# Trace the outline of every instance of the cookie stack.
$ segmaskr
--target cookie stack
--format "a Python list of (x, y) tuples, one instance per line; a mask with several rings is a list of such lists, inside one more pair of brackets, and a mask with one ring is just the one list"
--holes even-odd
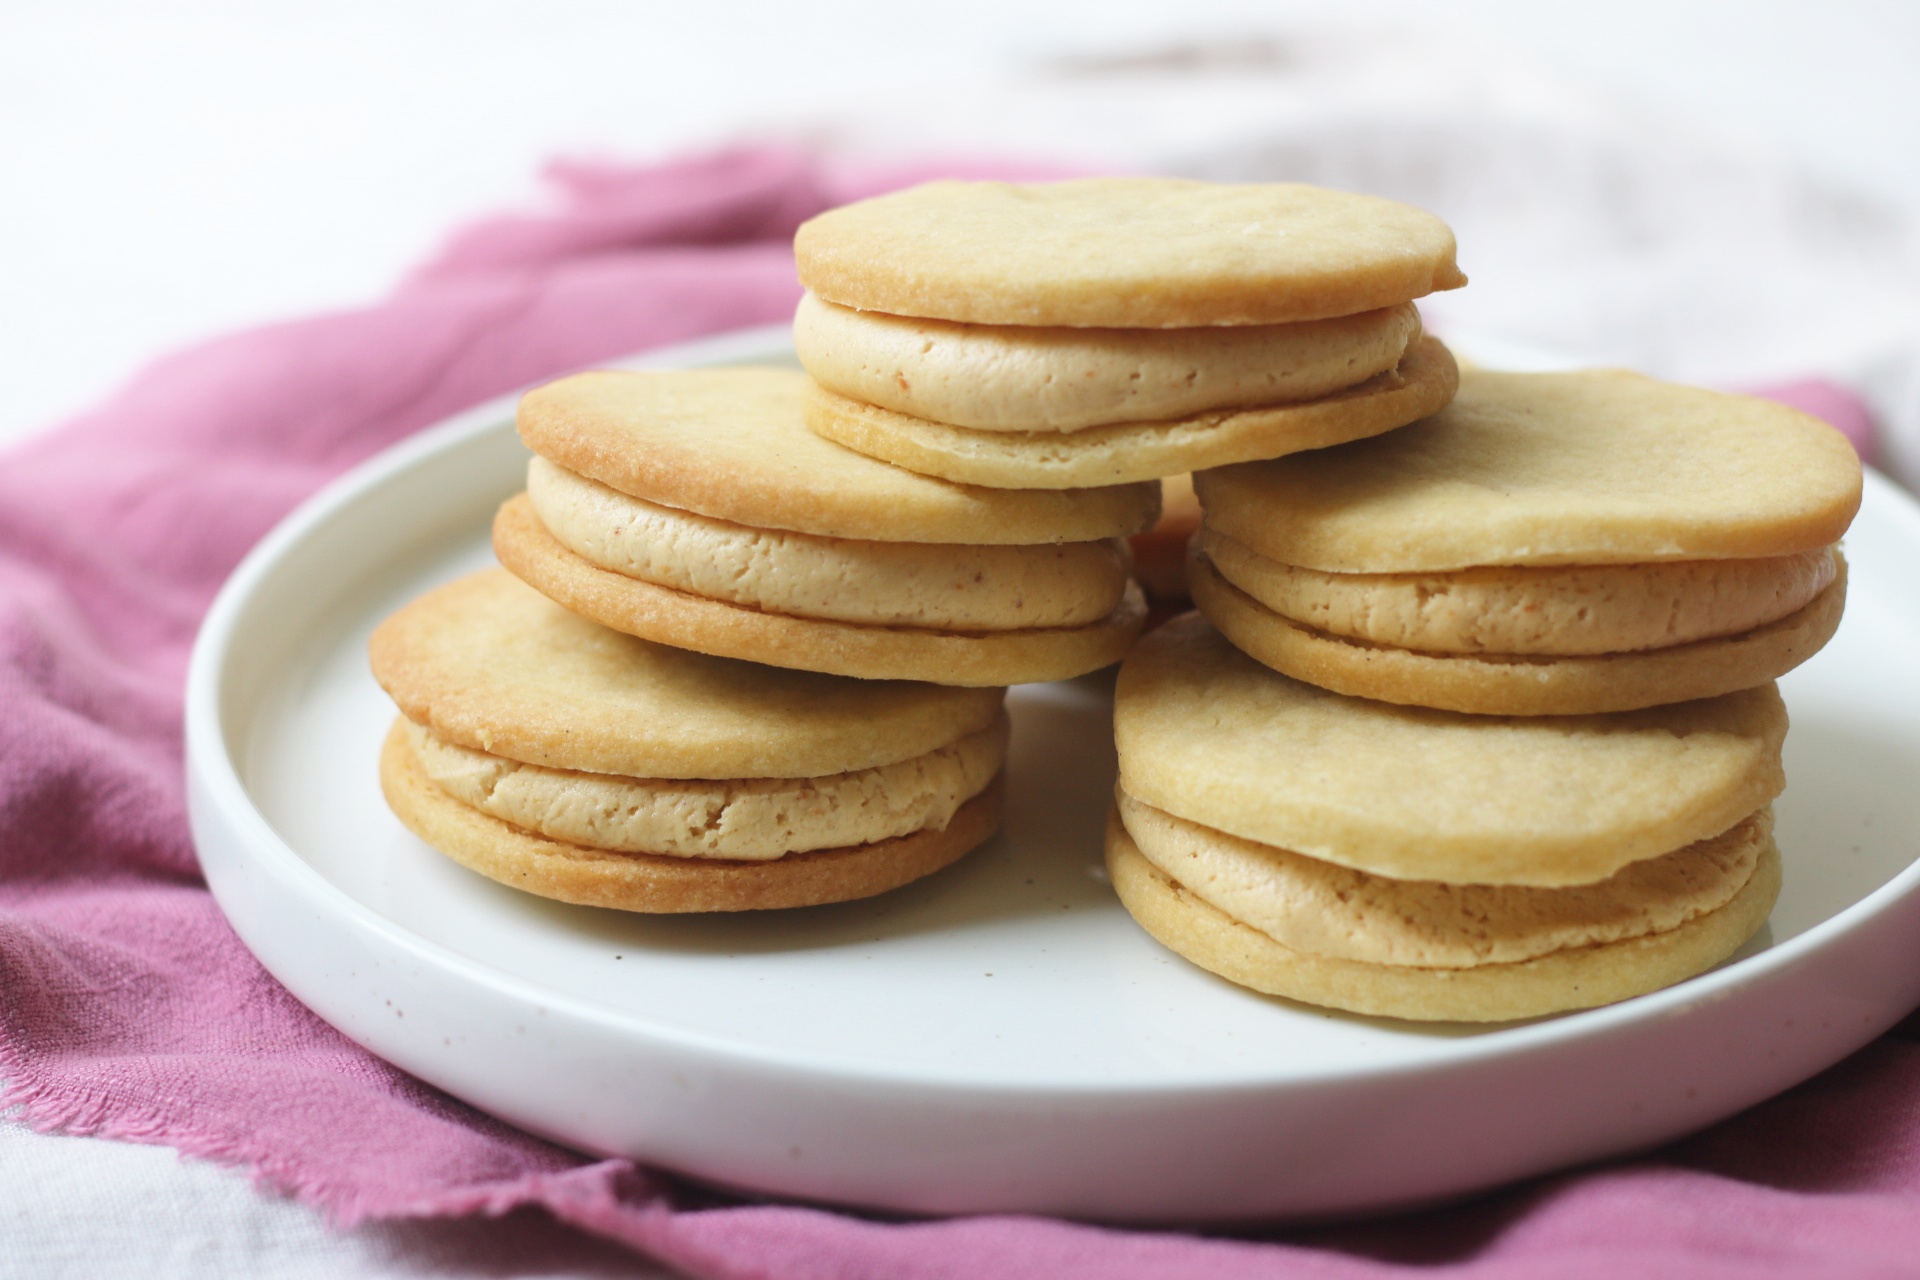
[[(415, 602), (374, 637), (374, 669), (402, 709), (382, 766), (391, 805), (421, 837), (485, 874), (547, 896), (658, 912), (796, 905), (874, 893), (939, 866), (992, 831), (1006, 731), (996, 712), (1006, 684), (1074, 677), (1117, 661), (1140, 634), (1146, 613), (1123, 540), (1155, 524), (1162, 475), (1358, 438), (1414, 420), (1445, 403), (1457, 378), (1445, 348), (1421, 336), (1412, 298), (1462, 283), (1445, 226), (1403, 205), (1300, 188), (1121, 180), (1035, 188), (943, 183), (836, 211), (803, 227), (796, 248), (810, 293), (795, 322), (802, 359), (835, 394), (800, 374), (771, 369), (579, 374), (526, 395), (517, 424), (534, 457), (526, 491), (498, 513), (494, 549), (514, 578), (478, 577)], [(986, 465), (925, 465), (926, 448), (879, 449), (842, 419), (900, 434), (959, 433)], [(806, 725), (827, 704), (865, 707), (865, 737), (847, 728)], [(695, 728), (704, 700), (718, 720)]]
[(740, 367), (690, 372), (578, 374), (525, 395), (516, 422), (532, 450), (527, 491), (499, 510), (493, 544), (507, 573), (482, 574), (425, 596), (382, 625), (371, 644), (374, 672), (402, 709), (383, 756), (382, 779), (392, 808), (424, 840), (471, 868), (517, 888), (567, 901), (656, 913), (809, 906), (879, 893), (937, 869), (987, 838), (997, 826), (1008, 725), (1000, 709), (1006, 684), (1071, 677), (1115, 662), (1140, 632), (1145, 610), (1121, 540), (1155, 521), (1159, 492), (1148, 483), (1060, 493), (989, 491), (932, 480), (850, 452), (809, 432), (800, 416), (801, 373)]
[(1195, 482), (1206, 513), (1190, 570), (1197, 604), (1241, 648), (1279, 671), (1340, 692), (1400, 703), (1487, 714), (1575, 714), (1647, 707), (1752, 687), (1783, 675), (1822, 647), (1838, 627), (1846, 586), (1837, 543), (1860, 504), (1861, 466), (1850, 444), (1826, 423), (1771, 402), (1680, 386), (1619, 370), (1545, 374), (1467, 373), (1456, 400), (1435, 416), (1388, 436), (1310, 455), (1204, 473)]
[(1286, 184), (1234, 186), (1161, 178), (1106, 178), (1038, 185), (939, 182), (833, 210), (801, 226), (794, 245), (805, 296), (795, 319), (796, 349), (810, 376), (805, 420), (819, 435), (896, 466), (959, 483), (1009, 490), (1068, 490), (1136, 482), (1341, 443), (1391, 430), (1438, 410), (1453, 395), (1458, 373), (1444, 346), (1423, 334), (1414, 298), (1462, 285), (1452, 234), (1437, 217), (1393, 201)]
[(1764, 922), (1781, 882), (1768, 804), (1784, 785), (1779, 757), (1787, 716), (1772, 684), (1712, 699), (1605, 717), (1482, 718), (1408, 709), (1331, 693), (1274, 673), (1236, 650), (1198, 614), (1187, 614), (1148, 636), (1123, 665), (1115, 704), (1121, 787), (1107, 839), (1107, 867), (1125, 906), (1158, 941), (1203, 967), (1259, 991), (1367, 1014), (1426, 1020), (1499, 1021), (1603, 1004), (1670, 984), (1723, 960)]
[(727, 911), (811, 905), (868, 896), (930, 874), (986, 839), (997, 827), (1007, 730), (1000, 689), (845, 679), (711, 657), (626, 636), (573, 615), (503, 571), (491, 570), (443, 586), (406, 606), (377, 629), (369, 646), (375, 675), (401, 708), (379, 761), (383, 791), (406, 827), (450, 858), (505, 885), (561, 901), (645, 912)]
[(1768, 805), (1781, 789), (1785, 712), (1772, 683), (1832, 637), (1844, 603), (1845, 569), (1836, 545), (1858, 507), (1862, 473), (1851, 447), (1827, 425), (1779, 406), (1610, 371), (1531, 375), (1468, 372), (1449, 408), (1399, 432), (1314, 453), (1197, 475), (1205, 516), (1189, 562), (1198, 615), (1148, 639), (1121, 670), (1116, 717), (1122, 781), (1107, 853), (1123, 901), (1155, 936), (1199, 964), (1260, 990), (1367, 1013), (1419, 1019), (1504, 1020), (1605, 1003), (1666, 985), (1721, 961), (1762, 924), (1780, 885)]

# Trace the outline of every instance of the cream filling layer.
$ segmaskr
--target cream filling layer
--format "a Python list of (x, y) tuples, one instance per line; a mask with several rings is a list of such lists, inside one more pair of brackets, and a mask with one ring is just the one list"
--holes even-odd
[(1796, 613), (1832, 584), (1839, 568), (1833, 546), (1781, 557), (1540, 568), (1493, 566), (1455, 571), (1399, 574), (1332, 573), (1286, 565), (1255, 552), (1238, 540), (1203, 525), (1199, 546), (1224, 579), (1285, 618), (1332, 635), (1402, 649), (1436, 653), (1577, 656), (1646, 651), (1741, 634)]
[(1121, 539), (1034, 545), (897, 543), (834, 538), (734, 524), (634, 498), (536, 456), (528, 468), (528, 495), (541, 521), (565, 547), (602, 569), (692, 594), (783, 615), (874, 625), (989, 632), (1091, 625), (1110, 615), (1124, 595), (1130, 564)]
[(1497, 886), (1400, 880), (1374, 875), (1240, 838), (1177, 817), (1120, 791), (1117, 798), (1123, 824), (1145, 857), (1190, 892), (1295, 951), (1330, 958), (1400, 966), (1454, 968), (1522, 961), (1566, 949), (1667, 932), (1728, 903), (1752, 875), (1758, 856), (1771, 840), (1772, 808), (1764, 808), (1719, 835), (1628, 866), (1596, 883), (1563, 887)]
[(632, 778), (535, 766), (455, 745), (409, 720), (410, 742), (427, 776), (454, 799), (518, 827), (575, 845), (616, 852), (762, 862), (809, 850), (865, 845), (927, 829), (944, 830), (960, 806), (984, 790), (1004, 762), (1009, 724), (1004, 712), (996, 724), (925, 755), (857, 772), (800, 779), (674, 780)]
[(1419, 313), (1411, 303), (1331, 319), (1277, 325), (1158, 329), (1047, 328), (976, 325), (863, 312), (824, 301), (805, 294), (795, 317), (795, 343), (801, 362), (818, 383), (848, 397), (921, 418), (979, 430), (1069, 432), (1100, 425), (1179, 419), (1211, 411), (1286, 403), (1324, 397), (1396, 367), (1407, 348), (1421, 333)]

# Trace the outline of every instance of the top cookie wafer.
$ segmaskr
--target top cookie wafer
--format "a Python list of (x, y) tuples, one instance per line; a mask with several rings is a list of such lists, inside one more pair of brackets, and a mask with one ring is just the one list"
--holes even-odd
[(977, 324), (1149, 328), (1272, 324), (1328, 318), (1391, 306), (1467, 282), (1454, 263), (1455, 238), (1440, 218), (1399, 202), (1296, 184), (1223, 185), (1173, 178), (1091, 178), (1050, 184), (936, 182), (832, 210), (801, 225), (794, 243), (801, 281), (822, 299), (856, 309)]
[(799, 404), (807, 376), (787, 369), (690, 369), (666, 373), (579, 373), (521, 396), (517, 422), (528, 448), (562, 466), (636, 498), (760, 529), (787, 529), (829, 538), (860, 538), (874, 541), (1023, 545), (1123, 537), (1151, 526), (1160, 514), (1160, 486), (1151, 483), (1115, 485), (1066, 493), (988, 489), (917, 475), (822, 439), (807, 429)]
[(1861, 500), (1860, 461), (1843, 436), (1822, 421), (1772, 402), (1671, 384), (1617, 369), (1545, 374), (1463, 372), (1455, 400), (1437, 414), (1391, 433), (1327, 449), (1199, 473), (1195, 481), (1209, 527), (1282, 564), (1339, 573), (1407, 573), (1496, 565), (1592, 565), (1792, 555), (1830, 545), (1845, 532)]
[(409, 719), (458, 745), (544, 767), (647, 778), (817, 777), (882, 766), (926, 754), (995, 723), (1004, 691), (849, 678), (783, 669), (685, 651), (614, 632), (567, 612), (502, 570), (471, 575), (427, 593), (385, 620), (370, 639), (373, 674)]

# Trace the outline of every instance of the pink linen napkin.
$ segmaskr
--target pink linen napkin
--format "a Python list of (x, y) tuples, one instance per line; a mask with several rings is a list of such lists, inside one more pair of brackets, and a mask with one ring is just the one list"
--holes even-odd
[[(1786, 1276), (1818, 1271), (1909, 1273), (1920, 1256), (1920, 1047), (1897, 1031), (1811, 1083), (1653, 1157), (1545, 1179), (1462, 1206), (1373, 1223), (1242, 1238), (1125, 1231), (1016, 1217), (892, 1223), (811, 1208), (695, 1203), (666, 1180), (623, 1161), (590, 1161), (500, 1125), (371, 1057), (294, 1002), (235, 940), (200, 880), (184, 814), (179, 695), (193, 630), (219, 584), (246, 549), (317, 485), (409, 432), (513, 387), (640, 349), (787, 317), (798, 297), (788, 244), (797, 222), (832, 203), (937, 172), (841, 175), (790, 153), (721, 153), (658, 168), (556, 167), (562, 208), (470, 227), (380, 305), (224, 338), (155, 364), (99, 409), (11, 452), (0, 476), (0, 1098), (38, 1128), (160, 1144), (248, 1170), (264, 1184), (321, 1206), (342, 1221), (502, 1212), (529, 1204), (703, 1277), (1375, 1277), (1428, 1268), (1466, 1276)], [(1780, 395), (1842, 419), (1870, 447), (1866, 412), (1842, 388)], [(967, 165), (964, 171), (1027, 177), (1010, 166)]]

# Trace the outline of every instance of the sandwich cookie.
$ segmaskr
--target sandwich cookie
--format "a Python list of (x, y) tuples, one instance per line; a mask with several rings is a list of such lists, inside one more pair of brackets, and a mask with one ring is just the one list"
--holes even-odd
[(1194, 481), (1205, 515), (1188, 570), (1194, 601), (1237, 646), (1277, 670), (1343, 693), (1405, 704), (1498, 715), (1590, 714), (1689, 700), (1766, 684), (1815, 654), (1836, 631), (1845, 601), (1845, 566), (1836, 545), (1861, 501), (1861, 466), (1850, 444), (1826, 423), (1771, 402), (1669, 384), (1620, 370), (1553, 374), (1466, 373), (1457, 399), (1439, 414), (1390, 435), (1305, 455), (1202, 472)]
[(1769, 803), (1781, 791), (1785, 710), (1771, 685), (1684, 705), (1606, 716), (1498, 720), (1383, 704), (1336, 695), (1267, 670), (1237, 651), (1198, 615), (1185, 615), (1145, 638), (1122, 667), (1115, 700), (1120, 782), (1106, 847), (1114, 884), (1128, 910), (1161, 942), (1205, 968), (1263, 992), (1368, 1014), (1417, 1019), (1499, 1021), (1603, 1004), (1668, 985), (1719, 963), (1763, 924), (1780, 884)]
[(988, 838), (998, 826), (1007, 726), (1000, 690), (847, 679), (708, 657), (610, 631), (566, 611), (497, 569), (458, 580), (409, 604), (377, 628), (369, 647), (374, 673), (401, 711), (381, 751), (381, 780), (389, 805), (411, 831), (455, 861), (511, 887), (568, 902), (653, 913), (742, 910), (813, 905), (870, 896), (932, 873)]
[(939, 182), (833, 210), (802, 225), (794, 243), (806, 294), (795, 317), (796, 350), (815, 382), (807, 401), (808, 424), (833, 440), (922, 473), (996, 488), (1043, 489), (1121, 483), (1353, 440), (1409, 422), (1444, 405), (1458, 376), (1443, 346), (1422, 335), (1414, 298), (1461, 285), (1451, 232), (1433, 215), (1390, 201), (1292, 184), (1230, 186), (1166, 178), (1112, 178), (1033, 185)]
[(798, 411), (803, 374), (743, 368), (669, 373), (593, 373), (567, 378), (526, 395), (518, 412), (519, 431), (534, 452), (527, 493), (504, 506), (493, 528), (496, 552), (507, 568), (570, 610), (623, 632), (704, 653), (840, 675), (986, 686), (1070, 677), (1117, 661), (1144, 624), (1144, 603), (1130, 576), (1124, 538), (1154, 524), (1160, 505), (1157, 485), (1112, 486), (1068, 493), (1012, 493), (948, 483), (893, 468), (808, 432)]

